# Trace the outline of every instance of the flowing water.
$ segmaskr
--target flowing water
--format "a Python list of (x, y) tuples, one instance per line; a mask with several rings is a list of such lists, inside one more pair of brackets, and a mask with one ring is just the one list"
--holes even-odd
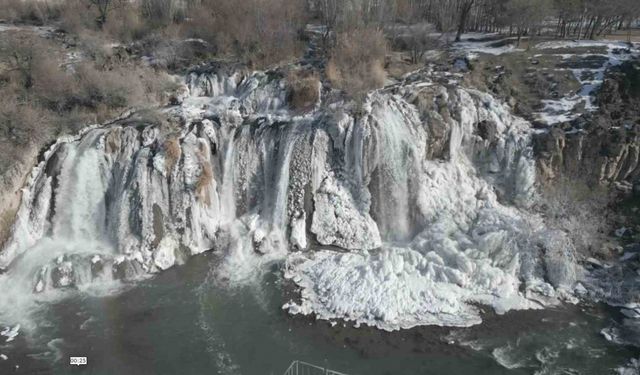
[[(298, 359), (322, 365), (351, 374), (575, 374), (608, 374), (639, 352), (631, 348), (610, 344), (598, 331), (608, 323), (610, 311), (600, 306), (585, 308), (572, 306), (536, 311), (510, 313), (505, 316), (488, 317), (481, 327), (460, 329), (426, 327), (390, 333), (367, 328), (344, 327), (339, 323), (333, 327), (327, 322), (304, 318), (291, 318), (280, 309), (287, 288), (276, 263), (259, 284), (230, 288), (214, 276), (218, 261), (214, 254), (194, 257), (183, 266), (171, 269), (153, 278), (125, 288), (115, 295), (101, 296), (72, 292), (64, 300), (40, 306), (33, 318), (38, 327), (33, 331), (26, 330), (12, 342), (0, 344), (0, 351), (9, 358), (0, 362), (0, 373), (113, 374), (281, 374), (292, 360)], [(87, 356), (87, 366), (75, 367), (69, 365), (69, 356)]]

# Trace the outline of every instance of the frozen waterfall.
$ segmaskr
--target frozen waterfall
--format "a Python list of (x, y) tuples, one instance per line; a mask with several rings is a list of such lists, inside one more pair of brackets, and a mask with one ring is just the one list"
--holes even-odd
[(509, 108), (489, 95), (452, 83), (444, 84), (427, 70), (408, 75), (405, 82), (370, 93), (357, 115), (344, 103), (325, 104), (301, 116), (288, 109), (286, 81), (279, 73), (226, 74), (222, 69), (190, 73), (185, 79), (186, 93), (180, 105), (166, 109), (166, 115), (181, 120), (178, 128), (149, 124), (135, 115), (106, 125), (89, 127), (76, 137), (62, 138), (45, 153), (26, 186), (12, 237), (0, 254), (0, 305), (14, 302), (30, 294), (44, 297), (60, 290), (133, 279), (172, 267), (194, 254), (212, 250), (225, 254), (225, 265), (219, 271), (226, 281), (237, 282), (250, 277), (263, 262), (285, 261), (285, 275), (300, 288), (300, 297), (284, 306), (290, 313), (314, 313), (325, 319), (340, 318), (392, 330), (422, 324), (465, 326), (481, 322), (477, 304), (489, 305), (499, 312), (522, 308), (538, 308), (568, 295), (576, 275), (571, 246), (560, 233), (549, 231), (541, 219), (527, 210), (535, 196), (535, 169), (530, 140), (530, 124), (510, 114)]

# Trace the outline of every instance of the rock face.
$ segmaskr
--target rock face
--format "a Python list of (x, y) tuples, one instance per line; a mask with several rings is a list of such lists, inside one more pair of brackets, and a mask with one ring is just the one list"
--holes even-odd
[(21, 198), (21, 189), (25, 182), (25, 177), (31, 169), (31, 166), (37, 158), (37, 149), (33, 146), (29, 146), (22, 150), (23, 154), (23, 160), (14, 160), (9, 170), (4, 171), (0, 176), (0, 189), (3, 193), (0, 196), (0, 246), (4, 245), (5, 241), (10, 237), (11, 223), (19, 206)]
[[(552, 180), (558, 176), (583, 177), (593, 184), (635, 184), (640, 176), (639, 156), (640, 152), (640, 79), (638, 63), (631, 62), (612, 69), (607, 76), (597, 96), (597, 103), (600, 108), (597, 113), (579, 118), (568, 124), (537, 135), (534, 142), (540, 174), (543, 179)], [(573, 129), (568, 132), (562, 129)]]
[(313, 111), (294, 116), (287, 106), (287, 89), (279, 72), (240, 74), (218, 70), (193, 72), (185, 78), (186, 94), (180, 105), (166, 109), (167, 115), (179, 118), (183, 125), (175, 132), (131, 119), (85, 130), (79, 136), (61, 139), (51, 147), (33, 172), (22, 201), (12, 238), (0, 254), (0, 268), (9, 270), (4, 281), (42, 269), (35, 281), (25, 278), (24, 290), (42, 292), (51, 287), (77, 287), (87, 283), (128, 279), (166, 269), (195, 254), (214, 249), (224, 254), (228, 275), (251, 275), (255, 265), (271, 260), (287, 260), (287, 273), (302, 288), (303, 302), (288, 305), (297, 312), (314, 312), (323, 318), (338, 317), (392, 329), (420, 324), (470, 325), (480, 321), (477, 303), (492, 305), (497, 311), (535, 306), (522, 291), (541, 291), (553, 297), (554, 287), (570, 289), (575, 274), (561, 262), (572, 262), (570, 245), (561, 240), (541, 244), (547, 230), (541, 219), (527, 210), (535, 198), (535, 168), (529, 123), (510, 114), (508, 107), (487, 94), (463, 88), (454, 81), (425, 70), (408, 76), (405, 82), (370, 93), (363, 107), (357, 112), (342, 103), (317, 105)]

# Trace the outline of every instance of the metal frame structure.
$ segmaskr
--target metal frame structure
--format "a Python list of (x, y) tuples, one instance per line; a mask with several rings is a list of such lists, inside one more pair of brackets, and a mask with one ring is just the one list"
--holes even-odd
[(311, 364), (306, 362), (295, 360), (291, 364), (285, 372), (284, 375), (348, 375), (343, 373), (328, 369), (327, 368)]

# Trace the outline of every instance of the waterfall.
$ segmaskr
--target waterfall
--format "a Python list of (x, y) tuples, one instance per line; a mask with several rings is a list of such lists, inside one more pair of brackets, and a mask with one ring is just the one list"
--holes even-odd
[(236, 198), (234, 192), (235, 179), (233, 166), (235, 145), (233, 141), (233, 136), (230, 136), (230, 139), (227, 143), (224, 159), (223, 173), (222, 174), (223, 182), (221, 194), (221, 201), (223, 216), (226, 220), (234, 220), (236, 217), (236, 209), (235, 204)]
[(105, 197), (107, 181), (103, 164), (104, 160), (94, 144), (100, 133), (87, 136), (77, 145), (72, 146), (66, 154), (63, 166), (57, 179), (58, 185), (54, 195), (55, 199), (53, 210), (55, 214), (52, 224), (52, 238), (65, 238), (72, 241), (83, 239), (99, 239), (104, 237), (103, 227), (106, 222), (106, 206)]
[[(185, 81), (189, 94), (180, 105), (165, 109), (166, 114), (184, 119), (180, 130), (149, 123), (134, 117), (87, 129), (77, 136), (59, 139), (35, 169), (25, 190), (12, 237), (0, 254), (0, 267), (8, 271), (0, 277), (0, 292), (19, 280), (20, 287), (13, 295), (36, 295), (41, 298), (94, 284), (128, 282), (179, 264), (189, 256), (213, 249), (226, 259), (217, 272), (228, 282), (247, 280), (271, 261), (286, 261), (286, 274), (303, 289), (303, 300), (285, 305), (291, 313), (315, 313), (322, 318), (344, 318), (389, 329), (424, 324), (467, 325), (479, 322), (478, 303), (493, 306), (496, 311), (540, 306), (527, 297), (543, 290), (560, 299), (562, 292), (551, 292), (568, 282), (546, 274), (541, 257), (535, 240), (547, 230), (542, 220), (526, 209), (535, 196), (535, 171), (531, 148), (529, 123), (510, 114), (508, 108), (489, 95), (469, 89), (438, 84), (430, 72), (416, 72), (406, 83), (371, 92), (358, 116), (330, 105), (299, 116), (289, 111), (283, 74), (255, 72), (226, 74), (222, 69), (189, 73)], [(415, 97), (426, 97), (427, 106), (416, 105)]]

